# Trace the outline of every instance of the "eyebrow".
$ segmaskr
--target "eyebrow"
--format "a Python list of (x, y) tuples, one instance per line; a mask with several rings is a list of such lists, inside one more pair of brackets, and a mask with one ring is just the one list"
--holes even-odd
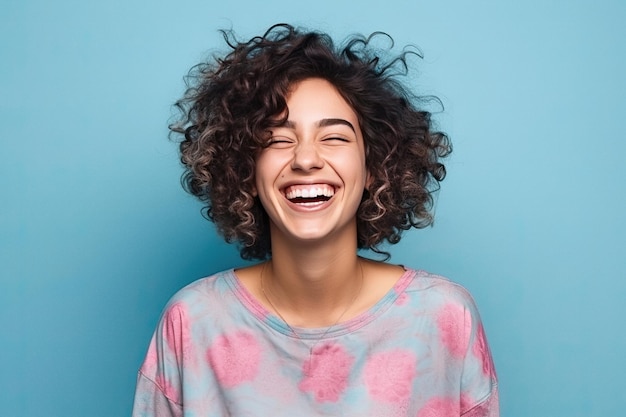
[[(316, 124), (317, 127), (326, 127), (338, 125), (343, 125), (348, 126), (355, 134), (356, 132), (355, 127), (348, 121), (344, 119), (336, 118), (326, 118), (318, 121)], [(281, 125), (284, 127), (292, 129), (296, 129), (296, 123), (292, 121), (288, 120)]]
[(356, 133), (354, 126), (348, 121), (344, 119), (334, 118), (330, 118), (326, 119), (323, 119), (319, 121), (318, 120), (317, 126), (320, 127), (326, 127), (336, 125), (344, 125), (350, 127), (352, 131)]

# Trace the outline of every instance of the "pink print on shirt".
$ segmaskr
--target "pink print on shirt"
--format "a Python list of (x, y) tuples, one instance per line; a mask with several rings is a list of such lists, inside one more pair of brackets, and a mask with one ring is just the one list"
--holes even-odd
[(304, 377), (299, 385), (299, 389), (304, 392), (310, 391), (318, 402), (337, 402), (348, 384), (348, 380), (354, 359), (341, 345), (330, 343), (326, 343), (313, 349), (311, 357), (303, 365), (302, 369)]
[(484, 328), (481, 323), (478, 327), (475, 343), (472, 350), (474, 355), (482, 362), (482, 370), (484, 375), (489, 377), (493, 379), (496, 377), (493, 363), (486, 340), (485, 331), (484, 333)]
[(471, 328), (471, 317), (468, 311), (458, 304), (446, 304), (439, 312), (437, 316), (437, 324), (439, 329), (441, 341), (448, 350), (452, 357), (463, 358), (466, 352), (470, 338)]
[(229, 334), (218, 336), (207, 352), (207, 358), (215, 373), (220, 384), (226, 387), (231, 388), (244, 382), (254, 380), (258, 371), (261, 354), (261, 350), (259, 344), (253, 335), (244, 331), (240, 331)]
[(375, 354), (369, 358), (365, 366), (364, 373), (365, 382), (371, 395), (380, 400), (391, 403), (400, 403), (408, 398), (412, 390), (412, 383), (416, 373), (417, 360), (413, 353), (399, 349)]
[(418, 413), (417, 417), (433, 417), (456, 416), (460, 415), (459, 404), (458, 400), (456, 400), (449, 398), (442, 398), (436, 397), (429, 400), (423, 408)]
[(179, 303), (173, 304), (164, 314), (164, 323), (166, 324), (163, 329), (163, 336), (169, 348), (173, 353), (174, 351), (176, 357), (185, 361), (190, 360), (190, 357), (188, 350), (192, 344), (191, 338), (189, 334), (188, 322), (186, 314), (186, 305), (180, 301)]
[(181, 403), (181, 396), (178, 389), (173, 386), (167, 379), (164, 375), (158, 375), (155, 382), (157, 386), (158, 386), (162, 389), (165, 396), (171, 400), (177, 403)]
[(157, 350), (155, 338), (154, 337), (151, 341), (150, 345), (143, 363), (141, 367), (141, 372), (150, 375), (155, 374), (158, 370), (158, 362), (159, 358)]

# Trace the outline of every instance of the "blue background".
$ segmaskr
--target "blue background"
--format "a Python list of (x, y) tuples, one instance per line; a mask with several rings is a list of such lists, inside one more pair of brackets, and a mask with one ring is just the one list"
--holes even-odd
[(436, 227), (410, 233), (393, 249), (392, 261), (444, 274), (470, 288), (480, 306), (501, 381), (503, 416), (618, 416), (626, 409), (623, 381), (626, 374), (625, 186), (626, 124), (626, 3), (619, 1), (375, 1), (253, 2), (111, 0), (106, 2), (3, 0), (0, 6), (0, 415), (4, 416), (124, 416), (130, 413), (136, 373), (161, 310), (172, 293), (192, 280), (241, 263), (236, 248), (223, 244), (199, 213), (200, 205), (180, 189), (176, 146), (166, 139), (171, 104), (183, 91), (182, 75), (212, 50), (224, 48), (217, 29), (233, 27), (244, 39), (261, 33), (272, 23), (286, 21), (328, 31), (340, 39), (349, 33), (382, 30), (393, 35), (399, 46), (416, 43), (426, 56), (418, 65), (420, 92), (441, 96), (447, 110), (436, 119), (451, 136), (456, 147), (437, 204)]

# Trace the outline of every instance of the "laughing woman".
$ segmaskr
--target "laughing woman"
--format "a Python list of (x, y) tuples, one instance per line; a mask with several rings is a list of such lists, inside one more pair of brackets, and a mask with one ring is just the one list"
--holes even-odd
[(439, 416), (499, 416), (496, 377), (485, 335), (473, 300), (465, 289), (442, 277), (419, 270), (358, 257), (359, 248), (381, 252), (380, 244), (398, 242), (403, 231), (432, 224), (432, 194), (446, 174), (441, 159), (451, 151), (447, 135), (433, 130), (428, 112), (418, 109), (420, 99), (398, 80), (406, 70), (406, 54), (387, 59), (371, 46), (370, 38), (354, 37), (339, 49), (326, 34), (299, 30), (287, 25), (278, 25), (247, 42), (239, 42), (229, 33), (223, 34), (231, 50), (228, 54), (194, 68), (188, 91), (178, 103), (182, 117), (171, 129), (184, 136), (180, 146), (186, 189), (206, 203), (205, 212), (228, 242), (237, 242), (243, 258), (261, 260), (258, 265), (228, 270), (195, 282), (178, 292), (166, 307), (139, 373), (133, 416)]

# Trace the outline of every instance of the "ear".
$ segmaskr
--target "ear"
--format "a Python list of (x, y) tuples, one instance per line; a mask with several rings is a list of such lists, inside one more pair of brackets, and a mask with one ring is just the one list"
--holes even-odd
[(373, 182), (373, 178), (370, 171), (368, 170), (367, 170), (365, 186), (366, 189), (370, 189), (369, 188)]

